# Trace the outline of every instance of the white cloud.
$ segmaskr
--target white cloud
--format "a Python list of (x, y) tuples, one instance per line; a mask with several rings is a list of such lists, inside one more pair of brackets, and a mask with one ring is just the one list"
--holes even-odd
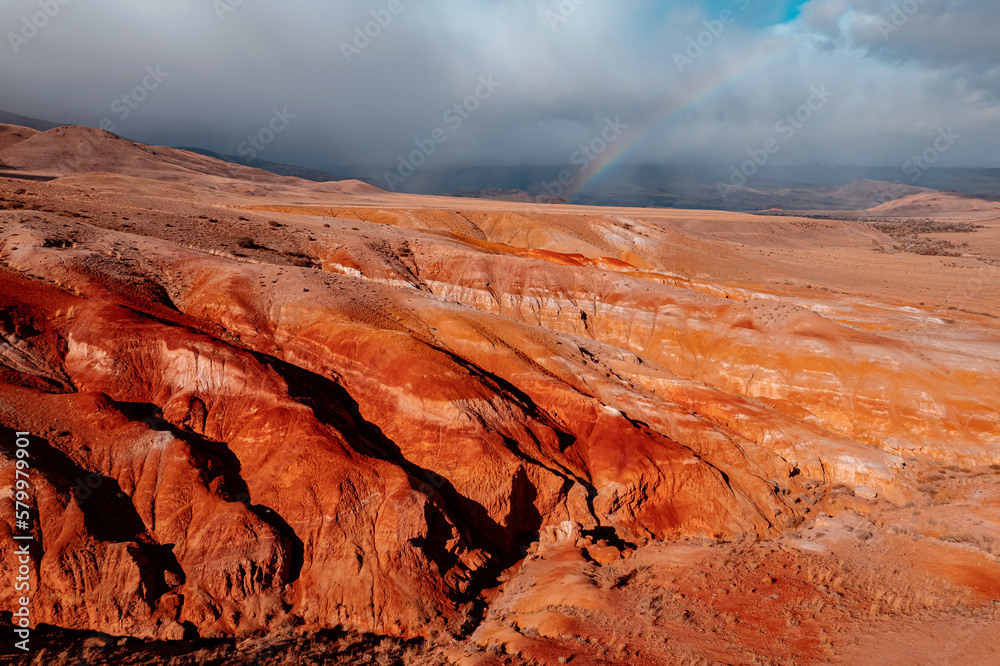
[[(837, 96), (775, 157), (777, 161), (899, 165), (943, 124), (961, 127), (965, 138), (947, 157), (953, 164), (994, 165), (1000, 142), (995, 126), (1000, 92), (1000, 41), (995, 38), (1000, 6), (994, 2), (928, 0), (900, 26), (893, 25), (891, 0), (810, 0), (794, 22), (762, 28), (760, 18), (734, 11), (735, 21), (714, 37), (692, 64), (679, 73), (674, 58), (717, 17), (724, 2), (704, 11), (691, 4), (630, 0), (616, 4), (587, 0), (555, 27), (545, 11), (559, 11), (556, 0), (402, 0), (404, 8), (349, 65), (340, 46), (389, 2), (329, 3), (312, 0), (283, 5), (243, 2), (221, 22), (207, 0), (175, 0), (168, 5), (92, 0), (85, 4), (70, 3), (23, 52), (0, 57), (1, 109), (61, 121), (94, 124), (107, 115), (112, 100), (136, 84), (146, 66), (160, 64), (172, 75), (118, 130), (133, 139), (177, 145), (199, 145), (230, 153), (280, 105), (299, 118), (269, 149), (265, 158), (324, 166), (339, 163), (388, 164), (441, 123), (444, 110), (471, 93), (479, 76), (492, 74), (505, 85), (443, 146), (434, 163), (540, 164), (565, 162), (579, 143), (590, 140), (610, 116), (637, 127), (677, 105), (687, 109), (641, 140), (633, 159), (730, 161), (768, 136), (778, 119), (801, 104), (811, 86), (826, 84)], [(9, 0), (0, 7), (0, 25), (14, 30), (35, 2)], [(755, 54), (770, 47), (779, 55), (758, 59)], [(885, 38), (883, 21), (899, 28)]]

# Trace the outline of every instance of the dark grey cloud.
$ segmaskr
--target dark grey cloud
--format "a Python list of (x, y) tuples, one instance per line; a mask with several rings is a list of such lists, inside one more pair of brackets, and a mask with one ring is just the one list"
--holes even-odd
[[(834, 94), (773, 156), (774, 163), (901, 164), (948, 125), (962, 136), (941, 164), (995, 166), (1000, 149), (1000, 47), (994, 36), (1000, 9), (994, 1), (908, 0), (917, 10), (893, 22), (893, 2), (886, 0), (819, 0), (765, 4), (759, 0), (713, 0), (704, 4), (597, 0), (372, 0), (347, 4), (305, 0), (287, 5), (251, 0), (174, 0), (169, 3), (137, 3), (120, 0), (7, 0), (0, 8), (0, 108), (21, 114), (95, 126), (107, 118), (122, 136), (148, 142), (199, 146), (232, 154), (269, 124), (276, 111), (292, 118), (259, 155), (263, 159), (327, 167), (337, 164), (392, 164), (439, 128), (448, 133), (429, 164), (554, 164), (567, 162), (580, 144), (598, 136), (608, 117), (647, 131), (628, 135), (627, 161), (735, 161), (776, 133), (778, 122), (804, 105), (814, 86), (825, 86)], [(455, 127), (446, 114), (475, 95), (481, 77), (490, 77), (501, 84)], [(58, 7), (30, 39), (22, 35), (42, 6)], [(153, 87), (147, 67), (166, 73)]]

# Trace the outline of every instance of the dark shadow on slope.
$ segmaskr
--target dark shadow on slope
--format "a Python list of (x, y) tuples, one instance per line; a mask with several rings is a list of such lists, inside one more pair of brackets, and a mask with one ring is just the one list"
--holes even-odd
[[(31, 633), (32, 655), (16, 650), (13, 640), (0, 641), (0, 664), (23, 666), (43, 663), (80, 666), (119, 664), (162, 666), (181, 664), (252, 664), (256, 665), (287, 664), (393, 664), (414, 663), (406, 653), (421, 652), (427, 644), (421, 639), (406, 641), (381, 635), (357, 633), (336, 629), (305, 633), (285, 633), (269, 636), (215, 638), (200, 638), (190, 625), (185, 640), (175, 641), (150, 640), (110, 635), (98, 632), (60, 628), (40, 622)], [(5, 637), (13, 635), (9, 612), (0, 612), (0, 631)]]
[[(145, 590), (145, 600), (152, 608), (156, 599), (170, 589), (165, 580), (165, 573), (171, 573), (183, 582), (184, 573), (173, 553), (173, 545), (159, 543), (148, 533), (129, 496), (124, 493), (117, 481), (104, 475), (84, 469), (44, 438), (31, 436), (29, 447), (33, 473), (44, 477), (62, 496), (65, 502), (76, 502), (83, 514), (84, 524), (89, 534), (99, 541), (107, 543), (136, 543), (128, 550), (139, 566)], [(0, 450), (14, 459), (15, 431), (0, 427)], [(40, 524), (37, 510), (32, 508), (31, 522), (36, 527)], [(45, 552), (44, 537), (40, 532), (35, 536), (39, 540), (40, 552)]]
[(200, 471), (202, 484), (208, 487), (214, 480), (219, 479), (218, 490), (221, 499), (231, 502), (239, 502), (287, 540), (291, 554), (291, 563), (288, 583), (294, 582), (300, 576), (304, 560), (304, 544), (284, 518), (267, 506), (252, 504), (250, 490), (241, 474), (243, 465), (226, 443), (212, 440), (192, 431), (178, 428), (162, 418), (162, 409), (150, 403), (118, 402), (114, 405), (132, 420), (144, 422), (154, 430), (167, 432), (189, 446), (194, 456), (194, 465)]
[[(499, 573), (524, 557), (523, 553), (530, 541), (524, 539), (529, 535), (537, 536), (543, 519), (534, 506), (535, 490), (523, 470), (513, 480), (512, 493), (513, 515), (517, 520), (516, 524), (505, 526), (498, 524), (481, 504), (464, 496), (445, 478), (408, 460), (398, 445), (385, 435), (378, 426), (368, 421), (362, 416), (359, 405), (345, 388), (330, 379), (267, 355), (256, 353), (258, 360), (276, 371), (288, 384), (290, 397), (312, 409), (318, 420), (334, 427), (345, 435), (353, 448), (362, 454), (398, 465), (411, 476), (412, 487), (435, 501), (463, 531), (463, 537), (469, 546), (484, 548), (494, 556), (494, 564), (476, 573), (476, 578), (464, 598), (471, 599), (493, 584)], [(458, 559), (444, 546), (451, 536), (444, 523), (437, 524), (429, 518), (430, 535), (421, 543), (426, 554), (445, 572), (455, 566)]]
[(55, 180), (59, 176), (53, 176), (25, 173), (23, 172), (23, 168), (19, 167), (9, 166), (0, 164), (0, 178), (6, 178), (44, 182)]

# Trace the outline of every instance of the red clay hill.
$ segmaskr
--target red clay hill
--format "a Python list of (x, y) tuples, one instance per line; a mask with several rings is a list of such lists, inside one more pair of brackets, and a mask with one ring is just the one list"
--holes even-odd
[[(357, 183), (311, 183), (74, 126), (42, 132), (2, 125), (0, 136), (0, 250), (0, 483), (9, 495), (15, 483), (15, 431), (31, 432), (33, 624), (55, 636), (47, 663), (68, 663), (81, 645), (116, 663), (166, 663), (173, 657), (322, 663), (351, 641), (386, 663), (473, 664), (905, 663), (942, 649), (968, 665), (995, 663), (1000, 574), (1000, 260), (968, 233), (965, 256), (931, 257), (904, 252), (896, 240), (861, 222), (758, 217), (718, 212), (582, 208), (396, 195)], [(11, 526), (0, 523), (0, 562), (14, 561)], [(13, 608), (13, 589), (0, 589), (0, 609)]]

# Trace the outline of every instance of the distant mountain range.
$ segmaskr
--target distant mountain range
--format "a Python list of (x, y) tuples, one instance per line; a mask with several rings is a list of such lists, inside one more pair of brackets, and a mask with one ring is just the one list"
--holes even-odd
[(325, 182), (347, 180), (357, 180), (381, 187), (380, 181), (376, 178), (358, 177), (342, 172), (338, 173), (305, 167), (218, 153), (209, 150), (193, 147), (178, 147), (181, 149), (228, 162), (261, 169), (279, 175), (294, 177), (317, 182)]
[[(779, 210), (799, 211), (866, 210), (901, 197), (934, 190), (959, 193), (992, 199), (1000, 198), (1000, 168), (931, 168), (913, 182), (900, 167), (846, 167), (814, 165), (792, 167), (766, 166), (739, 184), (733, 183), (733, 166), (707, 165), (624, 165), (612, 168), (599, 179), (578, 191), (561, 192), (555, 185), (565, 170), (576, 173), (575, 167), (558, 166), (422, 168), (398, 188), (407, 193), (463, 196), (510, 201), (551, 200), (587, 205), (750, 211)], [(337, 166), (319, 169), (223, 154), (196, 147), (184, 147), (188, 151), (239, 165), (250, 166), (276, 174), (321, 182), (354, 179), (385, 189), (385, 168), (374, 166)], [(61, 126), (57, 123), (23, 116), (0, 110), (0, 122), (44, 131)]]
[[(577, 192), (562, 195), (562, 199), (573, 204), (748, 211), (773, 209), (796, 210), (864, 210), (904, 196), (931, 190), (949, 191), (989, 198), (1000, 197), (1000, 169), (931, 169), (915, 182), (908, 181), (900, 168), (811, 166), (797, 167), (764, 167), (742, 185), (734, 185), (730, 179), (731, 167), (704, 165), (669, 166), (653, 165), (624, 165), (611, 169), (598, 180)], [(402, 191), (424, 194), (453, 194), (502, 200), (546, 200), (559, 189), (551, 186), (566, 167), (470, 167), (422, 171), (403, 186)]]
[(11, 113), (6, 111), (0, 110), (0, 124), (8, 124), (31, 128), (40, 131), (45, 131), (62, 126), (61, 124)]

